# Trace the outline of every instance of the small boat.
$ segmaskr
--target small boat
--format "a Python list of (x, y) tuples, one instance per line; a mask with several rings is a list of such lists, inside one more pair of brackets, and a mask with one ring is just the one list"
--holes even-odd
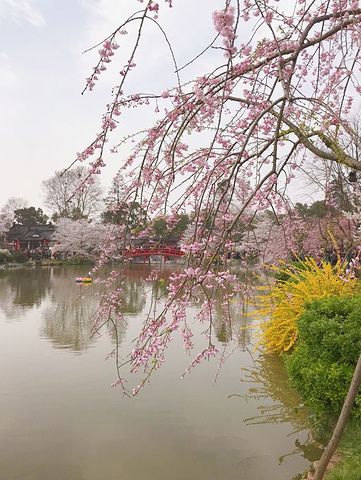
[(86, 284), (92, 283), (92, 279), (89, 277), (76, 277), (75, 279), (75, 283), (79, 284), (88, 283)]

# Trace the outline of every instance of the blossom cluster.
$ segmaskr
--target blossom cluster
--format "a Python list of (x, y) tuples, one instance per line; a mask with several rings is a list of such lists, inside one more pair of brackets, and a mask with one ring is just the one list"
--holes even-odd
[[(111, 38), (106, 40), (102, 45), (98, 52), (100, 56), (100, 59), (97, 65), (93, 68), (93, 72), (91, 76), (86, 79), (86, 83), (87, 87), (90, 91), (95, 87), (95, 83), (99, 78), (100, 74), (107, 69), (106, 64), (110, 63), (115, 51), (119, 48), (119, 45), (115, 42), (114, 35), (112, 35)], [(124, 29), (117, 32), (123, 35), (127, 33)]]
[(235, 15), (235, 7), (230, 6), (223, 11), (215, 11), (212, 16), (215, 29), (223, 38), (223, 43), (226, 49), (226, 55), (231, 56), (237, 52), (237, 48), (233, 44), (236, 37), (234, 29)]

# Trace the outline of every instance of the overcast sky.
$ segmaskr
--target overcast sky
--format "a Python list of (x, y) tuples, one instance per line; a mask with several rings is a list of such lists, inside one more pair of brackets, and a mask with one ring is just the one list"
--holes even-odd
[[(43, 204), (42, 182), (70, 165), (81, 151), (92, 141), (100, 130), (101, 118), (106, 109), (112, 87), (118, 83), (119, 72), (129, 57), (127, 49), (133, 39), (131, 28), (128, 36), (121, 37), (121, 45), (107, 71), (101, 75), (94, 91), (81, 95), (85, 82), (99, 58), (97, 49), (82, 53), (100, 42), (113, 31), (133, 12), (143, 6), (136, 0), (0, 0), (0, 159), (0, 209), (11, 196), (28, 200), (28, 205), (43, 208), (46, 213), (50, 213)], [(179, 66), (184, 65), (207, 46), (215, 36), (211, 13), (224, 5), (224, 0), (173, 0), (174, 7), (170, 9), (161, 1), (160, 20), (173, 47)], [(144, 39), (136, 58), (137, 68), (133, 71), (130, 85), (132, 92), (159, 93), (176, 84), (173, 65), (166, 42), (153, 23), (149, 22)], [(140, 131), (151, 113), (134, 110), (121, 117), (121, 125), (116, 129), (109, 145), (113, 145), (127, 134)], [(181, 73), (183, 82), (212, 70), (217, 61), (224, 61), (222, 52), (212, 49)], [(101, 177), (105, 195), (120, 163), (119, 156), (108, 153), (105, 158), (107, 165)], [(237, 40), (241, 44), (250, 38), (249, 24), (243, 24)], [(300, 195), (305, 187), (299, 183), (292, 188)], [(302, 201), (313, 201), (306, 196)], [(279, 5), (284, 5), (288, 2), (281, 1)]]
[[(0, 209), (11, 196), (25, 198), (31, 206), (44, 208), (41, 182), (53, 176), (56, 170), (63, 170), (75, 159), (76, 153), (83, 150), (93, 139), (101, 123), (101, 116), (110, 97), (110, 88), (118, 82), (117, 75), (123, 64), (122, 51), (118, 50), (111, 69), (102, 76), (94, 91), (81, 95), (85, 82), (98, 58), (97, 50), (82, 54), (85, 50), (98, 43), (121, 23), (134, 10), (142, 6), (135, 0), (0, 0), (0, 131), (1, 138)], [(193, 54), (207, 45), (214, 35), (211, 14), (222, 2), (211, 0), (197, 4), (192, 0), (175, 0), (173, 10), (166, 7), (162, 1), (162, 15), (180, 64), (190, 60)], [(161, 91), (175, 82), (167, 72), (172, 72), (172, 63), (165, 43), (153, 26), (149, 26), (146, 40), (136, 62), (143, 65), (134, 76), (134, 86), (143, 91)], [(117, 168), (117, 158), (109, 154), (102, 182), (106, 191)], [(195, 73), (194, 69), (208, 69), (206, 56), (186, 73), (190, 76)], [(137, 128), (137, 119), (134, 114), (124, 127), (124, 133)], [(123, 126), (115, 131), (118, 139), (122, 137), (123, 131)]]

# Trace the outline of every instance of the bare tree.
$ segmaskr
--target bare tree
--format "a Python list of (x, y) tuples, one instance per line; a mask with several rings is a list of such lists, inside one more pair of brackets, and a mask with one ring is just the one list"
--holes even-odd
[(18, 197), (10, 197), (3, 207), (2, 207), (0, 211), (0, 215), (3, 221), (4, 227), (7, 229), (9, 229), (15, 220), (15, 211), (21, 209), (28, 207), (28, 203), (25, 199)]
[(99, 181), (97, 178), (91, 183), (84, 184), (84, 180), (87, 176), (87, 169), (83, 166), (79, 166), (62, 172), (57, 171), (54, 176), (49, 179), (42, 182), (42, 187), (45, 194), (44, 204), (49, 208), (52, 213), (52, 218), (55, 222), (60, 218), (69, 218), (73, 219), (86, 218), (90, 219), (96, 217), (101, 208), (103, 191)]

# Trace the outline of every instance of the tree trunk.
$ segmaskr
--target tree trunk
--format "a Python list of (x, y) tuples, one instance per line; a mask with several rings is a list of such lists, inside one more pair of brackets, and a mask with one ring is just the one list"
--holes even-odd
[(360, 354), (353, 376), (347, 396), (344, 403), (338, 420), (329, 443), (324, 451), (319, 464), (316, 469), (313, 480), (322, 480), (330, 459), (335, 452), (338, 446), (347, 423), (350, 416), (352, 407), (356, 398), (357, 394), (361, 384), (361, 354)]

